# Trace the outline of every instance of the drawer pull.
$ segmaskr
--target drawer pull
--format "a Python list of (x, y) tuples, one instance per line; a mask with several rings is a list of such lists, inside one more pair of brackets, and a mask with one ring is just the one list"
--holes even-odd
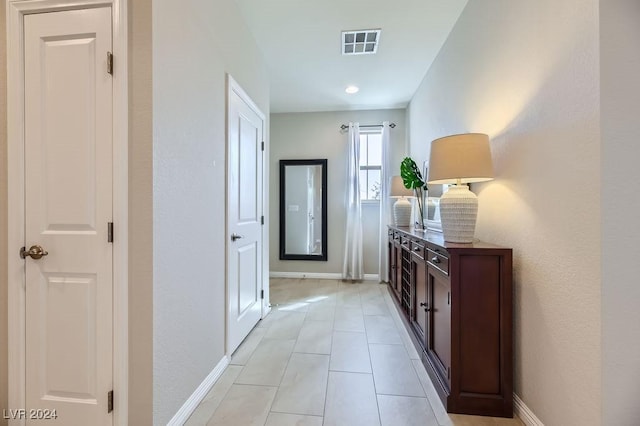
[(437, 264), (441, 262), (439, 258), (436, 256), (435, 256), (430, 260), (434, 263)]

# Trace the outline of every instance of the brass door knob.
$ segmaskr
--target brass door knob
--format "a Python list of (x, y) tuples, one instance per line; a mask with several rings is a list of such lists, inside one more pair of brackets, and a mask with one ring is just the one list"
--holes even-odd
[(20, 253), (21, 258), (24, 259), (28, 256), (36, 260), (48, 255), (48, 252), (43, 249), (40, 245), (32, 245), (28, 251), (23, 247), (21, 248)]

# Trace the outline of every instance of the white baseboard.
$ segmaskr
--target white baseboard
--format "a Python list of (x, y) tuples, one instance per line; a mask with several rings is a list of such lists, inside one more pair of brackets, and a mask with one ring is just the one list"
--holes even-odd
[(517, 415), (524, 424), (528, 426), (545, 426), (534, 414), (518, 396), (514, 392), (513, 396), (514, 410)]
[[(341, 280), (343, 276), (339, 273), (321, 273), (299, 272), (286, 272), (270, 271), (269, 276), (271, 278), (291, 278), (302, 279), (306, 278), (315, 279), (326, 279)], [(378, 274), (364, 274), (364, 280), (369, 281), (378, 281)]]
[(197, 407), (214, 385), (225, 369), (229, 364), (230, 360), (228, 356), (224, 356), (193, 393), (185, 402), (168, 423), (167, 426), (182, 426), (188, 419)]

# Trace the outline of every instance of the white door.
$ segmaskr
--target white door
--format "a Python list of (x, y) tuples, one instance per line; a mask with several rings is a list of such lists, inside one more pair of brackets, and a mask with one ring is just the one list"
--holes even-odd
[(229, 76), (228, 117), (228, 234), (228, 325), (227, 348), (229, 355), (233, 352), (261, 318), (262, 306), (261, 294), (262, 288), (262, 253), (263, 245), (262, 236), (263, 194), (263, 153), (262, 149), (264, 126), (264, 116), (233, 79)]
[(25, 87), (25, 243), (27, 252), (33, 246), (40, 246), (49, 254), (39, 259), (34, 256), (25, 258), (26, 294), (26, 395), (27, 425), (112, 425), (112, 414), (108, 414), (108, 392), (112, 390), (112, 246), (108, 241), (108, 223), (112, 221), (112, 81), (107, 69), (107, 53), (112, 50), (111, 8), (103, 8), (26, 15), (24, 19)]

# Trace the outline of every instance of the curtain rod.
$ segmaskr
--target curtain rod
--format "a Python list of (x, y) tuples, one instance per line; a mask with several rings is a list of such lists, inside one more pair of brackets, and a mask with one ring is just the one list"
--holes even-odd
[[(358, 127), (362, 128), (381, 127), (382, 127), (382, 124), (378, 124), (376, 125), (361, 125)], [(340, 127), (341, 130), (346, 130), (350, 127), (348, 125), (342, 124)], [(396, 124), (394, 123), (390, 123), (389, 126), (391, 128), (395, 128), (396, 126)]]

